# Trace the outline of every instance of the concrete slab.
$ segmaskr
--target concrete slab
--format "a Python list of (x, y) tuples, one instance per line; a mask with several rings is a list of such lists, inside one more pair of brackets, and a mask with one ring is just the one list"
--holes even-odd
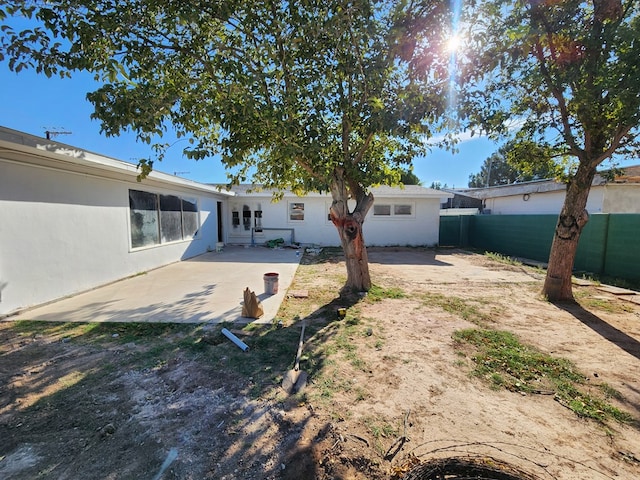
[(620, 298), (638, 305), (640, 305), (640, 295), (628, 295), (624, 296), (621, 296)]
[(603, 285), (597, 288), (599, 289), (599, 290), (616, 295), (634, 295), (638, 293), (636, 291), (618, 287), (615, 286)]
[[(275, 317), (293, 279), (301, 258), (294, 249), (271, 249), (264, 247), (227, 247), (220, 252), (212, 252), (187, 260), (169, 265), (83, 293), (28, 310), (7, 318), (6, 320), (33, 320), (71, 322), (166, 322), (189, 323), (249, 322), (270, 323)], [(264, 315), (258, 320), (241, 317), (243, 293), (247, 287), (254, 291), (263, 305)], [(266, 295), (263, 275), (270, 272), (278, 273), (278, 292), (273, 295)]]
[(583, 286), (591, 286), (595, 285), (595, 282), (586, 279), (580, 278), (572, 277), (572, 282), (574, 285)]

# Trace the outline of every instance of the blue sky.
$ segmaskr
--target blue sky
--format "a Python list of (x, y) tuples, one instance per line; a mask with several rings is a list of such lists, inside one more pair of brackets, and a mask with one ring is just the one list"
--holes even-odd
[[(0, 125), (17, 130), (44, 137), (46, 130), (71, 132), (71, 134), (55, 136), (58, 141), (135, 164), (139, 158), (154, 158), (154, 153), (150, 146), (136, 141), (134, 134), (124, 134), (116, 138), (108, 138), (100, 133), (99, 122), (90, 119), (92, 106), (86, 99), (86, 93), (95, 90), (98, 86), (90, 75), (81, 73), (70, 79), (50, 78), (30, 70), (16, 74), (10, 71), (5, 63), (0, 63)], [(414, 171), (425, 187), (434, 182), (440, 182), (450, 187), (466, 188), (470, 174), (478, 173), (485, 159), (499, 147), (488, 139), (475, 137), (461, 142), (458, 154), (436, 150), (414, 161)], [(215, 159), (196, 161), (183, 158), (182, 147), (178, 143), (169, 149), (164, 160), (154, 165), (156, 170), (207, 183), (224, 183), (226, 179), (225, 170), (219, 161)], [(171, 143), (172, 138), (162, 139)]]

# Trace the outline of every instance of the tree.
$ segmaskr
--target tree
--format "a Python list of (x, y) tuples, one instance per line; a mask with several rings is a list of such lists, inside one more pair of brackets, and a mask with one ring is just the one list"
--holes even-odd
[[(69, 75), (78, 70), (93, 72), (105, 85), (88, 95), (105, 134), (111, 137), (131, 128), (146, 143), (172, 126), (180, 137), (188, 137), (190, 144), (183, 153), (194, 160), (220, 155), (224, 164), (234, 171), (229, 182), (246, 181), (251, 170), (253, 181), (280, 192), (286, 187), (300, 194), (310, 191), (331, 191), (330, 216), (338, 231), (346, 259), (348, 276), (346, 286), (366, 291), (371, 285), (362, 225), (374, 199), (368, 188), (376, 184), (397, 184), (405, 167), (421, 152), (445, 107), (446, 78), (442, 73), (447, 58), (438, 56), (445, 38), (440, 32), (448, 23), (448, 8), (437, 1), (409, 2), (402, 0), (383, 2), (360, 0), (311, 0), (296, 2), (237, 0), (224, 1), (186, 0), (56, 0), (34, 3), (13, 0), (0, 5), (0, 20), (24, 16), (32, 25), (18, 30), (5, 21), (0, 34), (0, 55), (15, 72), (31, 67), (47, 75)], [(143, 177), (153, 167), (153, 160), (141, 161)], [(409, 68), (418, 56), (426, 68), (419, 70)], [(351, 211), (347, 200), (356, 201)], [(157, 145), (161, 160), (163, 145)]]
[(552, 244), (543, 293), (551, 300), (572, 300), (571, 274), (580, 235), (589, 217), (585, 208), (591, 185), (599, 165), (615, 156), (638, 155), (638, 128), (640, 117), (640, 33), (639, 2), (632, 0), (570, 0), (559, 2), (528, 0), (512, 1), (494, 0), (479, 3), (466, 12), (477, 21), (467, 26), (468, 50), (478, 54), (460, 59), (460, 76), (463, 81), (474, 81), (478, 87), (459, 94), (465, 100), (461, 106), (468, 115), (464, 120), (487, 131), (504, 133), (509, 119), (518, 126), (516, 139), (535, 143), (564, 170), (561, 177), (567, 184), (565, 201), (559, 216)]
[(414, 173), (412, 168), (409, 168), (401, 172), (400, 183), (404, 185), (421, 185), (421, 180)]
[(511, 184), (517, 182), (522, 182), (549, 178), (553, 178), (558, 174), (558, 169), (554, 161), (547, 156), (542, 158), (538, 146), (523, 142), (517, 143), (513, 139), (501, 147), (489, 157), (484, 162), (479, 173), (470, 175), (468, 186), (472, 188), (479, 188), (491, 186)]

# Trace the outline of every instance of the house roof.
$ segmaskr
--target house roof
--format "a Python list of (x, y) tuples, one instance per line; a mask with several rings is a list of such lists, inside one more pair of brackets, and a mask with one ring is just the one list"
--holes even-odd
[[(480, 199), (492, 198), (536, 193), (540, 193), (564, 190), (567, 188), (565, 184), (552, 179), (545, 179), (526, 182), (480, 188), (474, 188), (450, 190), (452, 192), (461, 194)], [(615, 177), (613, 181), (608, 181), (603, 172), (597, 173), (593, 181), (592, 186), (611, 184), (621, 184), (636, 183), (640, 184), (640, 165), (623, 168), (624, 174)]]
[(640, 165), (634, 165), (636, 166), (623, 167), (623, 174), (615, 177), (612, 183), (640, 183)]
[[(3, 159), (18, 163), (52, 167), (57, 169), (95, 175), (108, 178), (133, 180), (141, 173), (136, 165), (69, 145), (0, 126), (0, 154)], [(144, 181), (143, 185), (161, 184), (180, 187), (233, 197), (233, 193), (218, 190), (210, 185), (185, 179), (177, 176), (156, 171), (152, 171)]]
[(536, 193), (548, 192), (562, 190), (566, 189), (566, 185), (554, 180), (544, 179), (546, 180), (540, 180), (481, 188), (461, 189), (456, 189), (455, 193), (460, 193), (475, 198), (482, 199), (509, 196)]
[[(441, 199), (452, 198), (455, 194), (442, 190), (437, 190), (416, 185), (406, 185), (401, 187), (379, 186), (370, 189), (374, 196), (378, 198), (436, 198)], [(232, 186), (230, 190), (238, 196), (269, 197), (273, 196), (274, 190), (267, 189), (263, 189), (261, 185), (251, 184), (242, 184)], [(309, 192), (303, 196), (308, 197), (325, 197), (329, 195), (328, 193)], [(285, 197), (299, 197), (290, 190), (285, 190), (283, 193)], [(227, 187), (221, 185), (220, 188), (224, 189)]]

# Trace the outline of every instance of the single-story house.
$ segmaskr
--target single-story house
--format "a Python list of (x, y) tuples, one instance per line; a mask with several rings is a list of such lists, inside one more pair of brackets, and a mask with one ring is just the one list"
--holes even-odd
[[(231, 191), (155, 171), (141, 182), (137, 182), (138, 170), (136, 165), (47, 139), (0, 126), (0, 317), (178, 261), (202, 254), (222, 244), (259, 245), (273, 238), (314, 246), (339, 245), (338, 233), (328, 218), (330, 195), (310, 194), (301, 198), (287, 191), (280, 202), (272, 202), (272, 192), (251, 191), (244, 185)], [(364, 233), (366, 245), (436, 245), (439, 237), (439, 207), (441, 200), (453, 194), (416, 186), (401, 188), (380, 187), (373, 190), (376, 200), (365, 222)]]
[[(231, 188), (235, 195), (229, 200), (229, 222), (225, 228), (228, 244), (263, 244), (269, 240), (282, 239), (287, 243), (296, 243), (319, 246), (340, 246), (340, 241), (336, 228), (330, 220), (329, 211), (332, 200), (330, 194), (310, 193), (302, 197), (286, 191), (281, 200), (273, 202), (273, 192), (254, 185), (239, 185)], [(401, 188), (384, 186), (371, 188), (374, 198), (374, 204), (363, 224), (364, 241), (370, 246), (435, 246), (439, 241), (439, 210), (442, 199), (453, 197), (450, 193), (414, 185), (408, 185)]]
[[(559, 214), (563, 205), (566, 193), (566, 185), (551, 179), (546, 179), (484, 188), (468, 189), (457, 189), (456, 192), (482, 201), (481, 213), (499, 215), (528, 214)], [(604, 174), (597, 174), (592, 184), (586, 207), (589, 213), (640, 213), (640, 166), (632, 166), (623, 168), (623, 174), (609, 181)]]
[(137, 182), (138, 171), (135, 165), (6, 128), (0, 126), (0, 316), (41, 304), (164, 265), (204, 253), (224, 239), (224, 231), (219, 227), (227, 199), (233, 194), (220, 191), (214, 187), (154, 171), (142, 182)]

